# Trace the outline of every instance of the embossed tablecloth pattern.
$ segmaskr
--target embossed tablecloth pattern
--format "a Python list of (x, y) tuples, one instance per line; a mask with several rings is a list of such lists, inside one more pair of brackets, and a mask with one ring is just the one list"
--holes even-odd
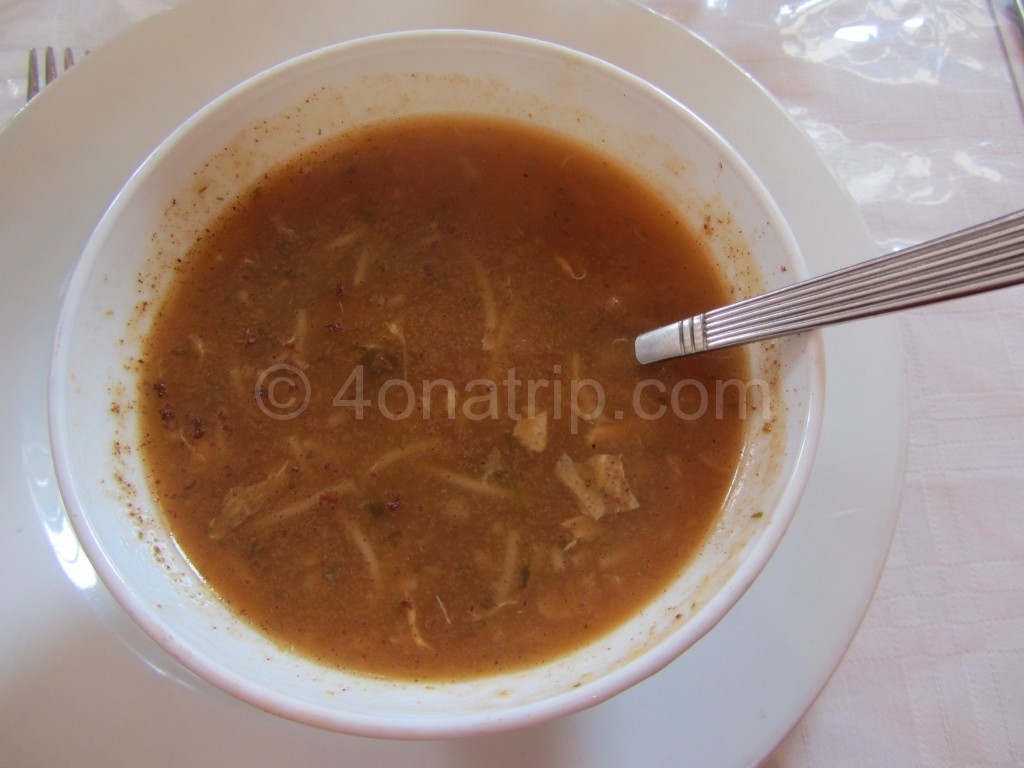
[[(906, 314), (899, 320), (906, 356), (910, 410), (910, 449), (907, 479), (896, 535), (878, 591), (848, 654), (823, 694), (766, 764), (770, 766), (1024, 766), (1024, 298), (1024, 290), (1014, 289)], [(1024, 68), (1013, 7), (970, 0), (812, 0), (787, 4), (747, 0), (657, 0), (649, 5), (697, 31), (759, 80), (812, 138), (860, 207), (880, 253), (1019, 208), (1024, 201), (1024, 122), (1012, 72)], [(144, 17), (173, 5), (173, 0), (0, 0), (0, 123), (13, 115), (24, 99), (25, 52), (31, 46), (71, 46), (79, 56)]]

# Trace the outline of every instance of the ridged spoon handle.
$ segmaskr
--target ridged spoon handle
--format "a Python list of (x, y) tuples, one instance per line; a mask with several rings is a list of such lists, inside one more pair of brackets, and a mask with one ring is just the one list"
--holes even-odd
[(635, 354), (641, 364), (797, 333), (819, 327), (914, 307), (1024, 283), (1024, 210), (902, 250), (678, 321), (636, 337)]

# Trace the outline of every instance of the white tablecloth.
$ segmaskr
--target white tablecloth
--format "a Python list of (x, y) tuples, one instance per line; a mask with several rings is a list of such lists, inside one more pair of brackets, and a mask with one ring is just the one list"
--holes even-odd
[[(875, 598), (844, 661), (817, 702), (765, 765), (775, 768), (806, 766), (1024, 766), (1024, 441), (1024, 289), (1013, 289), (904, 314), (899, 322), (905, 349), (910, 407), (910, 451), (905, 490), (894, 542)], [(790, 3), (755, 0), (655, 0), (648, 5), (697, 31), (759, 80), (813, 139), (860, 207), (880, 253), (1008, 212), (1024, 205), (1024, 121), (1013, 72), (1024, 68), (1024, 53), (1014, 5), (990, 5), (980, 0), (812, 0)], [(0, 124), (24, 102), (26, 49), (70, 45), (79, 57), (148, 15), (174, 5), (173, 0), (0, 0)]]

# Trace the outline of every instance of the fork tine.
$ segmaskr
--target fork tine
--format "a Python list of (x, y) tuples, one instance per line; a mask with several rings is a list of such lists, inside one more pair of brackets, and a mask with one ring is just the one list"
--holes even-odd
[[(28, 64), (28, 70), (26, 94), (26, 103), (39, 93), (41, 87), (39, 61), (37, 49), (33, 48), (29, 51)], [(49, 85), (59, 76), (56, 51), (54, 47), (49, 46), (45, 49), (43, 62), (44, 72), (44, 84)], [(63, 71), (65, 72), (74, 65), (74, 56), (71, 47), (64, 47), (63, 52)]]
[(30, 50), (28, 58), (28, 72), (27, 81), (26, 102), (31, 100), (39, 91), (39, 74), (37, 52), (35, 48)]
[(51, 46), (47, 46), (45, 53), (45, 83), (48, 85), (54, 81), (58, 74), (57, 69), (54, 48)]

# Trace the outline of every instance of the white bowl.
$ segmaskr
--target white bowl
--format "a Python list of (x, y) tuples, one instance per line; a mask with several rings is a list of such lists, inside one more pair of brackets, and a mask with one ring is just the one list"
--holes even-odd
[[(160, 265), (218, 213), (220, 206), (264, 171), (331, 132), (405, 114), (467, 112), (508, 117), (561, 131), (620, 159), (657, 188), (695, 228), (710, 211), (728, 214), (707, 241), (739, 296), (788, 282), (805, 271), (793, 240), (773, 201), (742, 160), (715, 132), (670, 97), (618, 68), (585, 55), (539, 41), (502, 34), (438, 30), (367, 38), (309, 53), (247, 81), (203, 109), (166, 140), (131, 178), (98, 225), (73, 275), (60, 319), (50, 384), (51, 441), (60, 490), (80, 542), (108, 588), (141, 627), (181, 663), (216, 685), (265, 710), (323, 728), (382, 737), (447, 737), (522, 727), (594, 705), (658, 671), (709, 631), (741, 596), (774, 552), (803, 492), (818, 434), (823, 390), (821, 350), (815, 334), (751, 347), (753, 378), (770, 384), (772, 432), (751, 423), (741, 467), (715, 530), (696, 559), (670, 588), (629, 622), (584, 649), (543, 667), (445, 685), (383, 680), (326, 668), (280, 649), (233, 614), (198, 576), (176, 547), (150, 492), (137, 450), (135, 361), (170, 273)], [(180, 215), (166, 214), (172, 197)]]

